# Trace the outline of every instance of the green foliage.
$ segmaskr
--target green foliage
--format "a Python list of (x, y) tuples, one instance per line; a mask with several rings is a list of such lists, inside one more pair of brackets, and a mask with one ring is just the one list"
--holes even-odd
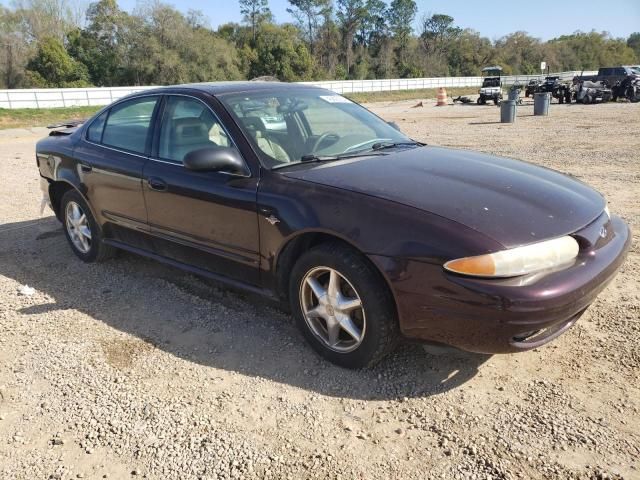
[(389, 10), (389, 27), (398, 46), (399, 58), (399, 64), (404, 63), (404, 58), (408, 43), (413, 30), (412, 25), (417, 12), (417, 6), (415, 0), (392, 0)]
[(303, 32), (312, 51), (321, 20), (329, 16), (331, 12), (332, 0), (288, 0), (292, 7), (287, 10), (297, 21), (300, 28)]
[(239, 0), (240, 8), (240, 13), (243, 15), (244, 21), (250, 25), (252, 30), (252, 40), (255, 42), (259, 26), (267, 21), (271, 21), (273, 17), (268, 5), (268, 0)]
[(498, 40), (495, 45), (498, 52), (497, 59), (497, 63), (503, 66), (505, 74), (536, 74), (540, 73), (540, 63), (546, 59), (544, 46), (539, 39), (534, 38), (530, 36), (525, 32), (515, 32)]
[(278, 26), (274, 25), (265, 25), (257, 39), (255, 49), (244, 50), (250, 58), (248, 77), (274, 76), (283, 81), (293, 81), (312, 80), (314, 65), (313, 60), (309, 51), (305, 44), (301, 42), (297, 29), (291, 25)]
[(468, 29), (461, 32), (460, 34), (449, 48), (447, 54), (448, 74), (454, 76), (474, 76), (479, 75), (479, 70), (484, 66), (496, 63), (495, 57), (497, 53), (489, 39), (484, 37), (481, 37), (479, 33), (473, 30)]
[(27, 72), (28, 83), (35, 87), (77, 87), (90, 86), (88, 71), (85, 65), (75, 60), (69, 55), (60, 41), (54, 38), (45, 38), (39, 43), (36, 55), (27, 65)]
[(23, 33), (20, 28), (21, 24), (20, 17), (16, 13), (4, 8), (0, 5), (0, 88), (17, 88), (23, 84), (25, 77), (25, 67), (28, 60), (32, 55), (33, 48), (26, 41)]
[(336, 16), (341, 29), (344, 46), (344, 50), (345, 68), (348, 75), (351, 71), (353, 60), (353, 48), (354, 38), (356, 33), (366, 18), (366, 13), (364, 0), (337, 0), (337, 7)]
[(548, 42), (548, 52), (552, 58), (551, 67), (563, 70), (596, 70), (600, 67), (633, 64), (637, 59), (636, 53), (624, 40), (611, 38), (608, 33), (591, 31), (587, 33), (582, 32), (561, 36)]
[(633, 32), (627, 40), (627, 46), (633, 50), (636, 56), (636, 63), (640, 64), (640, 32)]

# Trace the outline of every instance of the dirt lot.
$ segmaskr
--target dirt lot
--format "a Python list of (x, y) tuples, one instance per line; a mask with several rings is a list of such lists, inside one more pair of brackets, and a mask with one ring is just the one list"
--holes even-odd
[[(434, 144), (473, 149), (515, 157), (569, 173), (593, 185), (608, 197), (611, 211), (623, 216), (636, 232), (631, 255), (618, 276), (572, 330), (549, 346), (519, 355), (496, 356), (427, 354), (418, 346), (406, 346), (373, 370), (347, 372), (322, 361), (307, 347), (287, 316), (264, 302), (219, 288), (214, 284), (126, 253), (102, 265), (84, 265), (70, 253), (59, 225), (48, 211), (41, 217), (38, 180), (33, 151), (41, 131), (0, 132), (0, 370), (0, 479), (140, 478), (165, 479), (268, 478), (397, 479), (640, 478), (640, 238), (640, 105), (552, 106), (550, 118), (532, 117), (532, 106), (521, 107), (516, 125), (500, 125), (497, 107), (462, 106), (409, 108), (417, 102), (371, 105), (374, 110), (418, 139)], [(35, 287), (34, 295), (18, 295), (20, 285)]]

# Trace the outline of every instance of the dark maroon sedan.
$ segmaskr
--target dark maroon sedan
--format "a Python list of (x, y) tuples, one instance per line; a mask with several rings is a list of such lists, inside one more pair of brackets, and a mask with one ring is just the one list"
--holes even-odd
[(45, 193), (76, 255), (86, 262), (104, 260), (121, 248), (288, 303), (304, 336), (316, 350), (331, 361), (347, 367), (369, 366), (390, 351), (401, 336), (427, 342), (437, 342), (476, 352), (511, 353), (538, 347), (569, 329), (615, 274), (630, 245), (630, 231), (620, 218), (609, 215), (604, 197), (583, 183), (556, 172), (526, 163), (467, 151), (427, 146), (414, 141), (360, 106), (330, 91), (298, 85), (259, 83), (224, 83), (189, 85), (149, 90), (116, 101), (79, 127), (56, 131), (37, 144), (37, 159)]

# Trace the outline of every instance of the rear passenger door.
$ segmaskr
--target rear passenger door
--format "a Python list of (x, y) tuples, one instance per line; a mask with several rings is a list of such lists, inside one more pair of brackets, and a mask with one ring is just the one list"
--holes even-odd
[(144, 168), (143, 185), (150, 231), (153, 236), (154, 248), (159, 255), (246, 283), (258, 285), (259, 244), (256, 200), (258, 179), (248, 174), (244, 176), (212, 171), (194, 171), (183, 167), (183, 159), (190, 151), (215, 146), (237, 148), (227, 130), (212, 109), (201, 99), (184, 95), (166, 95), (157, 127), (152, 155)]
[(159, 102), (159, 96), (144, 96), (118, 103), (98, 116), (87, 128), (82, 139), (76, 147), (75, 155), (80, 164), (80, 173), (87, 190), (86, 194), (100, 223), (107, 225), (108, 235), (132, 244), (130, 236), (126, 230), (147, 230), (147, 214), (142, 189), (142, 177), (143, 167), (150, 151), (152, 132), (152, 121)]

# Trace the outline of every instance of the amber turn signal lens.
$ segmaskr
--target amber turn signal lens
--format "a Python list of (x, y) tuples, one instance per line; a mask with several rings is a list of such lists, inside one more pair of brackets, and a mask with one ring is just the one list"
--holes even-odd
[(483, 256), (463, 258), (447, 262), (446, 267), (449, 270), (458, 273), (462, 273), (470, 275), (474, 275), (491, 276), (495, 274), (495, 264), (490, 255), (483, 255)]

